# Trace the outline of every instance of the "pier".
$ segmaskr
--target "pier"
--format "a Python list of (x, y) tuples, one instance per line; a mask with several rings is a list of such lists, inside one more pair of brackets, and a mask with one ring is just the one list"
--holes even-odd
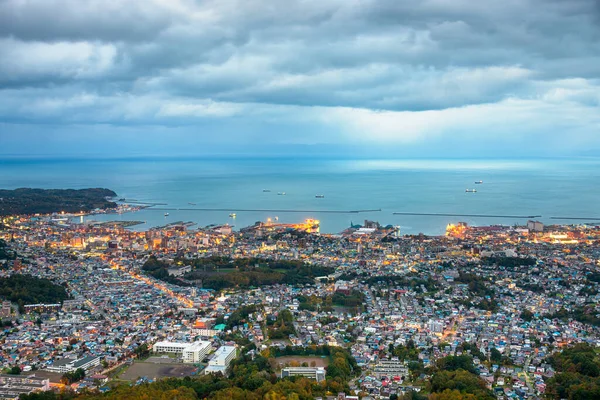
[(419, 216), (428, 216), (451, 217), (462, 217), (485, 218), (508, 218), (527, 219), (531, 219), (540, 218), (542, 215), (530, 215), (526, 216), (514, 215), (506, 215), (484, 214), (464, 214), (442, 213), (423, 213), (401, 212), (394, 212), (393, 215)]
[(128, 204), (136, 205), (153, 206), (160, 205), (165, 206), (163, 205), (168, 205), (167, 203), (163, 203), (149, 202), (140, 201), (132, 199), (123, 199), (121, 200), (123, 201), (119, 200), (121, 203)]
[(191, 221), (186, 222), (182, 221), (174, 221), (176, 222), (172, 222), (165, 225), (153, 227), (152, 229), (156, 230), (165, 229), (171, 228), (177, 226), (184, 226), (188, 228), (194, 225), (196, 225), (196, 223)]
[(348, 210), (310, 210), (288, 209), (250, 209), (228, 208), (158, 208), (154, 207), (146, 210), (167, 211), (193, 211), (216, 212), (258, 212), (281, 213), (327, 213), (350, 214), (354, 214), (372, 212), (381, 212), (381, 209)]
[(146, 223), (143, 221), (93, 221), (89, 224), (93, 226), (104, 227), (119, 227), (126, 228)]
[(550, 219), (559, 220), (577, 220), (596, 221), (600, 221), (600, 218), (596, 217), (550, 217)]

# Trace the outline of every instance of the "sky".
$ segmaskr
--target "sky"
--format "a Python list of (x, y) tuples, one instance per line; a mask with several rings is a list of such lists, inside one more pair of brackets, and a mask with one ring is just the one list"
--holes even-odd
[(600, 0), (282, 0), (0, 0), (0, 155), (7, 156), (268, 155), (386, 157), (549, 157), (600, 154)]

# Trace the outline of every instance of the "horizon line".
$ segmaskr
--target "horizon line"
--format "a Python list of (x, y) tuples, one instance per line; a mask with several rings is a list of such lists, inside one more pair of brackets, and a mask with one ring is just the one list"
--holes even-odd
[(370, 156), (358, 155), (331, 155), (313, 154), (309, 155), (291, 154), (275, 154), (263, 155), (241, 154), (205, 154), (201, 155), (179, 154), (168, 155), (152, 154), (124, 155), (103, 155), (95, 154), (83, 155), (17, 154), (14, 153), (10, 154), (0, 154), (0, 163), (7, 161), (29, 160), (50, 161), (112, 161), (145, 160), (152, 158), (163, 161), (215, 159), (255, 159), (259, 160), (278, 159), (289, 159), (293, 160), (310, 159), (335, 160), (493, 160), (498, 161), (507, 160), (555, 160), (559, 159), (563, 160), (582, 159), (600, 159), (600, 156), (588, 155), (568, 155), (546, 156), (513, 156), (509, 157), (493, 156), (472, 156), (468, 157), (460, 156), (400, 156), (394, 157), (385, 155), (379, 156), (374, 155)]

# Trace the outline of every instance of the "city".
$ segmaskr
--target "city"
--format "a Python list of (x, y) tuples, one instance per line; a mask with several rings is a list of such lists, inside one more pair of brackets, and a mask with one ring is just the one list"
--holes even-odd
[[(45, 279), (66, 289), (66, 296), (54, 303), (3, 302), (0, 359), (6, 372), (18, 368), (19, 377), (32, 376), (36, 383), (22, 384), (28, 391), (42, 390), (107, 391), (117, 382), (142, 384), (166, 378), (220, 373), (226, 375), (235, 359), (259, 354), (269, 359), (279, 377), (301, 376), (321, 382), (329, 378), (329, 363), (313, 349), (345, 349), (356, 364), (356, 372), (345, 381), (344, 398), (387, 399), (433, 389), (426, 384), (434, 367), (449, 357), (472, 359), (472, 372), (485, 383), (484, 387), (499, 398), (543, 398), (557, 370), (547, 361), (556, 351), (580, 344), (600, 348), (600, 226), (561, 226), (532, 221), (523, 226), (469, 226), (463, 223), (449, 225), (444, 236), (401, 235), (397, 228), (368, 221), (337, 234), (318, 234), (318, 220), (295, 224), (262, 223), (235, 231), (226, 225), (194, 229), (181, 222), (142, 232), (129, 230), (118, 224), (81, 223), (79, 217), (62, 214), (4, 217), (0, 233), (4, 246), (0, 279), (22, 275)], [(19, 398), (6, 387), (0, 391), (5, 398)], [(132, 211), (131, 205), (119, 205), (119, 211)], [(68, 379), (80, 369), (82, 376)]]
[(600, 400), (600, 0), (282, 0), (0, 0), (0, 400)]

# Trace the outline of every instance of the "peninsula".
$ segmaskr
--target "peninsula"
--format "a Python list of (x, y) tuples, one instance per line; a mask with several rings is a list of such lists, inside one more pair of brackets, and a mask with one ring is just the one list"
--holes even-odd
[(78, 212), (82, 211), (87, 212), (97, 209), (106, 209), (115, 208), (118, 204), (108, 199), (116, 197), (116, 193), (111, 190), (104, 188), (70, 189), (45, 189), (20, 188), (13, 190), (0, 189), (0, 215), (46, 214), (58, 212)]

